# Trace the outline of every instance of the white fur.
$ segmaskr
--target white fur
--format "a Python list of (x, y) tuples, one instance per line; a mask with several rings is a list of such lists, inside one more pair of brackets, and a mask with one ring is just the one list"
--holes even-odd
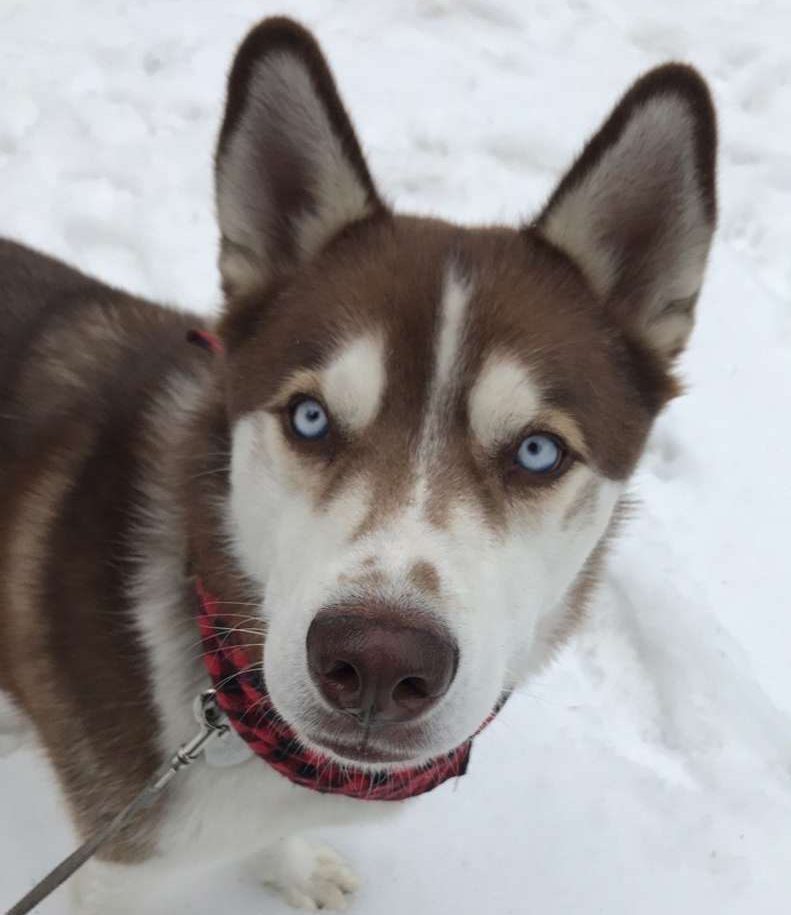
[(540, 389), (524, 366), (511, 357), (503, 355), (491, 355), (486, 362), (470, 393), (468, 407), (471, 429), (482, 446), (488, 450), (511, 439), (528, 425), (529, 421), (538, 416), (542, 406)]
[(300, 731), (300, 715), (291, 716), (295, 704), (315, 696), (307, 669), (304, 646), (307, 630), (315, 613), (334, 595), (354, 533), (370, 508), (370, 495), (363, 479), (355, 481), (319, 510), (312, 492), (315, 482), (295, 457), (284, 437), (278, 420), (264, 411), (241, 418), (233, 432), (229, 528), (238, 556), (246, 572), (266, 588), (266, 601), (263, 612), (268, 623), (265, 673), (271, 696), (281, 713)]
[(333, 417), (353, 432), (361, 432), (374, 420), (377, 414), (384, 388), (385, 378), (383, 342), (380, 336), (366, 335), (348, 343), (320, 375), (320, 384), (325, 399)]
[[(441, 301), (439, 305), (438, 328), (434, 348), (434, 362), (423, 426), (420, 436), (418, 451), (420, 466), (418, 474), (421, 479), (425, 473), (425, 466), (441, 436), (441, 431), (448, 418), (447, 403), (455, 388), (458, 377), (459, 360), (472, 288), (471, 282), (462, 278), (455, 263), (451, 262), (446, 267)], [(425, 487), (421, 481), (419, 488), (421, 499), (425, 494)]]
[(452, 382), (454, 369), (457, 365), (464, 333), (465, 322), (472, 291), (471, 285), (462, 278), (453, 264), (447, 268), (440, 309), (439, 333), (435, 349), (435, 364), (430, 399), (437, 400)]

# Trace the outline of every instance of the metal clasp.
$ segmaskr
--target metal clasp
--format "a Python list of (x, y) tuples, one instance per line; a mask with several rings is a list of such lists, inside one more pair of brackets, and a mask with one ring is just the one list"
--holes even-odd
[(207, 743), (215, 737), (223, 736), (229, 731), (229, 725), (225, 716), (216, 701), (216, 690), (209, 689), (196, 696), (193, 707), (194, 715), (200, 727), (199, 732), (189, 741), (181, 745), (170, 761), (168, 768), (163, 772), (152, 787), (152, 791), (156, 793), (162, 790), (181, 769), (189, 765), (201, 756)]

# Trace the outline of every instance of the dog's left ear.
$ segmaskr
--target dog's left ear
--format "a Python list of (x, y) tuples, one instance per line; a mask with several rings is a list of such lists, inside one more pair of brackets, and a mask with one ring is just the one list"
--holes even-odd
[(647, 73), (629, 91), (562, 180), (535, 224), (541, 233), (575, 261), (611, 315), (629, 335), (654, 351), (664, 361), (669, 361), (682, 350), (693, 327), (695, 302), (699, 292), (716, 219), (715, 175), (716, 131), (714, 110), (706, 84), (693, 68), (671, 63)]
[(383, 209), (349, 118), (341, 102), (331, 73), (317, 42), (309, 32), (291, 19), (276, 17), (262, 21), (248, 35), (237, 52), (228, 81), (227, 105), (216, 154), (216, 198), (221, 240), (220, 270), (225, 291), (231, 298), (265, 288), (274, 280), (285, 277), (316, 254), (331, 238), (349, 224)]

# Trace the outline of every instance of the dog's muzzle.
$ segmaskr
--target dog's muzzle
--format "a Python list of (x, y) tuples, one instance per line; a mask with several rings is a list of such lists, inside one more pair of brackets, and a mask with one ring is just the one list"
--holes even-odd
[[(299, 785), (324, 793), (334, 793), (365, 800), (402, 800), (430, 791), (445, 781), (465, 774), (472, 744), (472, 737), (451, 751), (417, 766), (396, 769), (372, 770), (330, 764), (332, 760), (302, 745), (293, 729), (278, 714), (267, 691), (260, 664), (252, 664), (243, 647), (234, 641), (233, 626), (223, 616), (221, 603), (198, 580), (196, 587), (198, 602), (198, 621), (202, 638), (204, 662), (216, 691), (216, 700), (234, 729), (257, 755), (283, 775)], [(409, 716), (421, 713), (447, 689), (455, 672), (455, 651), (442, 633), (423, 631), (407, 641), (409, 647), (386, 658), (386, 674), (376, 675), (371, 670), (374, 656), (392, 650), (392, 634), (368, 632), (357, 655), (344, 655), (354, 660), (356, 681), (335, 690), (336, 701), (349, 702), (356, 708), (368, 702), (370, 706)], [(422, 680), (420, 696), (406, 695), (398, 688), (410, 675)], [(326, 623), (337, 632), (328, 641), (337, 646), (338, 638), (347, 646), (348, 623)], [(319, 666), (338, 651), (315, 649), (314, 653)], [(481, 728), (493, 718), (506, 699), (505, 694)], [(430, 660), (431, 650), (439, 651), (440, 659)], [(407, 685), (407, 693), (416, 686)]]

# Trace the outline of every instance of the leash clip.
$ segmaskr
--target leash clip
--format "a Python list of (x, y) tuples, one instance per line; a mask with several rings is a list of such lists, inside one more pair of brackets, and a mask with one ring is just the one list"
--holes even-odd
[(192, 761), (199, 755), (207, 741), (214, 736), (224, 736), (229, 730), (229, 724), (216, 699), (216, 689), (210, 688), (199, 694), (194, 700), (193, 709), (196, 720), (201, 727), (201, 732), (191, 741), (179, 749)]
[(164, 788), (180, 770), (190, 765), (201, 756), (209, 742), (216, 737), (221, 737), (228, 733), (230, 726), (216, 699), (216, 689), (207, 689), (196, 697), (193, 706), (194, 715), (200, 727), (199, 731), (192, 739), (181, 745), (171, 759), (169, 765), (151, 787), (152, 798)]

